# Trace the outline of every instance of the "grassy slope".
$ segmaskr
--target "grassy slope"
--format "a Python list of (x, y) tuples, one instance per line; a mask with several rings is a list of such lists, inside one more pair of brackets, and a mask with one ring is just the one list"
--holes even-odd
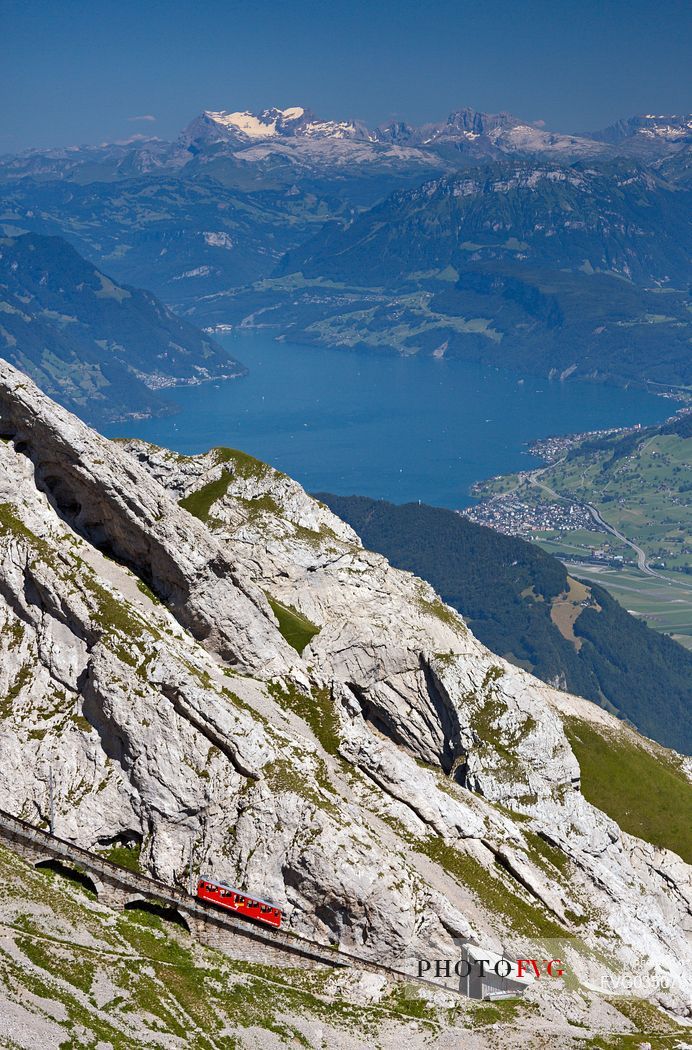
[(302, 653), (311, 640), (320, 629), (292, 607), (283, 604), (267, 594), (268, 601), (278, 622), (281, 633), (285, 639), (298, 653)]
[[(88, 889), (51, 871), (33, 869), (9, 849), (0, 846), (0, 918), (4, 933), (0, 953), (0, 1008), (7, 1002), (17, 1003), (50, 1032), (42, 1031), (41, 1046), (95, 1050), (106, 1045), (115, 1050), (139, 1050), (183, 1045), (191, 1050), (233, 1050), (258, 1045), (311, 1047), (396, 1045), (397, 1037), (413, 1045), (461, 1045), (471, 1030), (507, 1046), (529, 1030), (545, 1045), (557, 1045), (565, 1030), (565, 1021), (543, 1018), (534, 1003), (516, 999), (492, 1004), (463, 1000), (453, 1009), (431, 1007), (412, 984), (385, 985), (380, 998), (363, 1005), (357, 976), (319, 968), (310, 971), (238, 961), (195, 943), (187, 933), (161, 916), (137, 909), (120, 913), (101, 907)], [(580, 1022), (571, 1031), (575, 1047), (635, 1048), (645, 1036), (653, 1050), (672, 1050), (684, 1033), (674, 1022), (644, 1001), (631, 999), (613, 1002), (622, 1017), (614, 1016), (615, 1033), (598, 1035)], [(12, 1007), (4, 1019), (0, 1013), (0, 1045), (9, 1049), (27, 1045), (32, 1020), (18, 1042), (12, 1039)], [(628, 1021), (636, 1025), (636, 1034), (628, 1030)]]
[(673, 759), (660, 748), (657, 756), (639, 742), (635, 734), (624, 730), (618, 736), (577, 718), (566, 720), (565, 727), (571, 745), (579, 762), (584, 796), (616, 821), (622, 829), (655, 844), (672, 850), (692, 864), (692, 786)]
[(245, 479), (260, 478), (271, 473), (279, 474), (267, 465), (248, 454), (241, 451), (225, 447), (217, 447), (209, 451), (213, 457), (215, 466), (231, 464), (232, 473), (224, 470), (218, 478), (206, 483), (188, 494), (179, 501), (179, 505), (206, 524), (214, 525), (214, 517), (211, 512), (212, 506), (224, 497), (231, 482), (236, 477)]

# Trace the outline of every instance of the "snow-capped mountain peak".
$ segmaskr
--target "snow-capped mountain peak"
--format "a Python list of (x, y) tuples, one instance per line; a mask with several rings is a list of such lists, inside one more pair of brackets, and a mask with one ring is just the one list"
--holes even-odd
[(244, 136), (250, 139), (265, 139), (275, 137), (287, 131), (287, 126), (301, 120), (305, 114), (305, 110), (301, 107), (290, 107), (286, 109), (271, 108), (264, 110), (257, 114), (247, 111), (205, 111), (203, 116), (220, 127)]
[(661, 114), (657, 115), (649, 113), (619, 120), (603, 130), (591, 133), (592, 138), (613, 145), (628, 143), (635, 149), (638, 145), (653, 144), (669, 144), (673, 147), (684, 144), (692, 139), (692, 113), (679, 115)]
[(339, 121), (319, 120), (314, 113), (302, 107), (294, 106), (283, 109), (270, 108), (257, 113), (249, 111), (205, 111), (201, 119), (226, 135), (250, 141), (257, 141), (288, 137), (295, 137), (373, 140), (373, 137), (365, 126), (358, 122), (346, 120)]

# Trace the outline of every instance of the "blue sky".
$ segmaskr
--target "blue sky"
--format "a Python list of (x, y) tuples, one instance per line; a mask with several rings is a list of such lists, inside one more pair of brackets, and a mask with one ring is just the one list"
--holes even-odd
[(574, 131), (605, 126), (618, 117), (640, 112), (680, 112), (692, 108), (688, 57), (692, 51), (692, 6), (688, 0), (552, 0), (485, 0), (412, 0), (353, 2), (210, 0), (0, 0), (2, 33), (0, 153), (29, 147), (105, 141), (142, 133), (172, 137), (202, 109), (255, 109), (273, 105), (306, 105), (326, 117), (356, 117), (375, 124), (394, 117), (417, 122), (444, 118), (451, 110), (466, 105), (490, 111), (506, 109), (551, 128)]

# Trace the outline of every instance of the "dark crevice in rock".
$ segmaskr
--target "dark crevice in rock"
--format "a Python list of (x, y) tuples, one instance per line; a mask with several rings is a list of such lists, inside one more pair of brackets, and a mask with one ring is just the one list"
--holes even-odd
[(124, 846), (128, 848), (133, 848), (137, 846), (141, 846), (143, 842), (143, 836), (140, 831), (132, 829), (127, 829), (112, 836), (100, 837), (97, 839), (98, 845), (103, 847), (116, 846)]
[[(437, 686), (436, 681), (425, 662), (421, 659), (421, 667), (423, 671), (432, 709), (435, 715), (434, 728), (441, 728), (443, 737), (443, 745), (437, 756), (441, 768), (448, 776), (454, 769), (453, 778), (463, 786), (466, 786), (466, 755), (459, 741), (460, 731), (457, 717), (445, 694)], [(430, 761), (432, 756), (426, 747), (424, 752), (414, 746), (410, 737), (402, 732), (395, 720), (385, 708), (379, 706), (371, 697), (367, 690), (356, 682), (350, 681), (345, 683), (357, 699), (364, 719), (370, 727), (400, 746), (415, 757)]]
[(82, 701), (82, 714), (99, 735), (102, 749), (108, 758), (118, 763), (126, 774), (131, 766), (128, 743), (119, 726), (105, 714), (101, 697), (94, 686), (88, 666), (78, 679), (78, 686)]
[(455, 758), (447, 775), (462, 788), (468, 788), (468, 755), (463, 749)]
[(81, 512), (82, 506), (75, 497), (72, 489), (64, 483), (64, 479), (51, 475), (47, 475), (42, 478), (42, 488), (44, 492), (52, 497), (53, 506), (65, 520), (75, 520)]
[(138, 523), (136, 519), (142, 513), (138, 507), (132, 505), (133, 517), (129, 518), (89, 476), (82, 473), (79, 466), (67, 454), (62, 458), (59, 450), (43, 452), (37, 442), (26, 439), (15, 441), (15, 450), (25, 455), (33, 464), (36, 485), (46, 496), (58, 516), (79, 535), (109, 558), (130, 569), (141, 578), (159, 599), (179, 610), (184, 608), (189, 598), (189, 585), (173, 558), (146, 528), (147, 522)]
[(371, 727), (384, 736), (410, 751), (410, 742), (400, 734), (395, 723), (386, 711), (380, 708), (370, 700), (366, 689), (353, 681), (345, 683), (357, 699), (364, 719)]
[(447, 775), (456, 766), (458, 758), (464, 756), (464, 751), (461, 745), (461, 729), (457, 713), (446, 692), (440, 685), (438, 680), (427, 661), (421, 657), (421, 668), (423, 672), (428, 696), (443, 734), (444, 742), (442, 751), (438, 757), (443, 770)]

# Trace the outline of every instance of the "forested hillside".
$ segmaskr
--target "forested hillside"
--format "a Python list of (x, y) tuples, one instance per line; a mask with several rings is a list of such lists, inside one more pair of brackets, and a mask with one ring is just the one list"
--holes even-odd
[[(689, 318), (686, 303), (689, 280), (689, 191), (631, 163), (554, 163), (507, 160), (427, 182), (414, 190), (398, 191), (346, 225), (332, 223), (283, 258), (277, 274), (294, 282), (272, 319), (285, 325), (288, 339), (348, 348), (393, 349), (407, 355), (418, 353), (455, 354), (528, 373), (621, 382), (690, 383)], [(294, 292), (296, 279), (331, 282), (332, 290)]]

